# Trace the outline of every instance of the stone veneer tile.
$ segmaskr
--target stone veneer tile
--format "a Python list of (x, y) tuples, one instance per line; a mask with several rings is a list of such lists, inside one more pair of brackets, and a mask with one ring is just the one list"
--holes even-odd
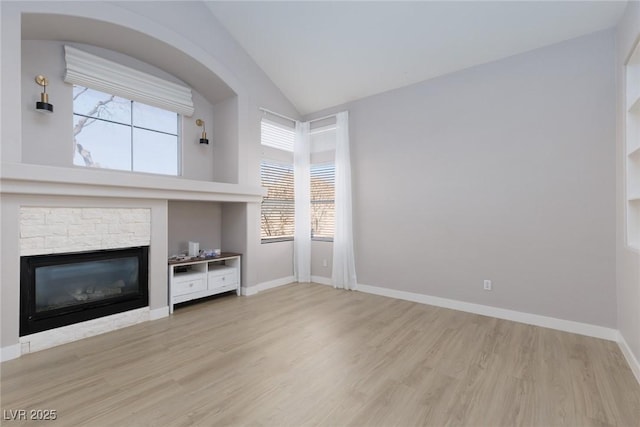
[(85, 208), (45, 207), (21, 207), (20, 214), (20, 255), (31, 255), (105, 249), (111, 249), (134, 246), (145, 246), (150, 244), (151, 230), (151, 210), (147, 208)]

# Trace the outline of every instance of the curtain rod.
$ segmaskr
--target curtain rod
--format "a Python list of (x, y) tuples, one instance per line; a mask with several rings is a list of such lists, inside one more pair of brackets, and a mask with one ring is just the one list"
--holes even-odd
[(337, 113), (333, 113), (335, 114), (332, 114), (317, 118), (309, 120), (309, 123), (317, 121), (319, 121), (334, 117), (338, 116), (337, 115)]
[[(298, 120), (292, 118), (276, 112), (270, 110), (259, 106), (259, 110), (285, 119), (294, 122), (294, 123), (298, 121)], [(337, 116), (337, 113), (333, 113), (335, 114), (332, 114), (317, 118), (309, 120), (308, 122), (310, 123), (312, 122), (319, 121), (331, 118)]]

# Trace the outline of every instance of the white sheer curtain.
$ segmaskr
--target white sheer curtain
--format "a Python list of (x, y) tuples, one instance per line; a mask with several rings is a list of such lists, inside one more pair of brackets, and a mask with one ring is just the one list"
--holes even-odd
[(333, 261), (332, 282), (334, 287), (352, 290), (356, 288), (357, 281), (355, 267), (353, 240), (352, 211), (351, 176), (351, 171), (349, 141), (348, 111), (336, 114), (336, 141), (335, 164), (335, 226), (333, 248)]
[(296, 122), (296, 132), (294, 144), (294, 186), (295, 208), (294, 251), (294, 274), (297, 282), (301, 282), (306, 283), (311, 282), (311, 225), (310, 202), (310, 151), (309, 132), (310, 126), (308, 122)]

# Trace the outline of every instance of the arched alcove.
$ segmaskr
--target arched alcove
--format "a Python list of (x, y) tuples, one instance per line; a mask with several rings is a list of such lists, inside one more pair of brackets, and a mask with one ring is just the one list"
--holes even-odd
[[(22, 160), (26, 163), (60, 166), (71, 166), (67, 144), (71, 140), (69, 122), (71, 104), (70, 87), (61, 80), (64, 74), (63, 45), (69, 44), (82, 48), (103, 57), (160, 77), (182, 82), (192, 88), (196, 110), (193, 117), (183, 117), (182, 136), (182, 177), (190, 179), (238, 184), (237, 168), (238, 160), (238, 104), (236, 91), (210, 68), (216, 61), (209, 61), (209, 67), (175, 46), (134, 29), (113, 23), (85, 17), (57, 14), (23, 13), (21, 17), (23, 110), (22, 117)], [(56, 118), (44, 119), (34, 112), (31, 104), (38, 92), (33, 83), (33, 77), (37, 74), (51, 74), (49, 92), (56, 109)], [(203, 119), (207, 125), (207, 133), (212, 142), (211, 146), (201, 146), (198, 142), (201, 129), (195, 125), (195, 119)]]
[(125, 54), (161, 69), (183, 81), (200, 93), (211, 103), (215, 104), (237, 95), (237, 91), (221, 78), (211, 69), (181, 50), (169, 44), (134, 29), (113, 23), (84, 17), (55, 14), (31, 13), (23, 13), (21, 31), (23, 40), (52, 40), (74, 42), (96, 46)]

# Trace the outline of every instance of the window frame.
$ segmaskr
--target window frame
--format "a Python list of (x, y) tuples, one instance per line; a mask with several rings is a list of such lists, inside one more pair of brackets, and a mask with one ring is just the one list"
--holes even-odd
[[(124, 169), (98, 166), (97, 169), (108, 171), (113, 171), (129, 173), (147, 174), (170, 177), (178, 177), (182, 176), (183, 169), (182, 160), (183, 157), (182, 152), (183, 148), (182, 127), (183, 118), (181, 113), (154, 106), (132, 99), (89, 87), (77, 84), (73, 84), (73, 89), (78, 88), (87, 89), (110, 96), (116, 96), (130, 103), (129, 123), (124, 123), (120, 121), (112, 120), (97, 116), (92, 116), (76, 112), (75, 103), (76, 99), (75, 95), (72, 100), (72, 118), (83, 117), (104, 123), (108, 123), (129, 128), (129, 150), (130, 156), (129, 169)], [(134, 152), (136, 141), (134, 137), (136, 130), (142, 130), (170, 136), (176, 138), (176, 145), (175, 160), (176, 174), (171, 173), (153, 172), (135, 169), (135, 163)], [(134, 125), (134, 103), (136, 103), (158, 109), (172, 114), (176, 114), (176, 134), (160, 130), (141, 126)], [(77, 146), (76, 135), (74, 135), (73, 142), (73, 155), (72, 162), (75, 167), (88, 168), (92, 166), (83, 165), (75, 163), (75, 158), (77, 154)]]
[(268, 200), (268, 195), (263, 198), (260, 209), (260, 234), (261, 244), (293, 241), (295, 232), (295, 195), (293, 165), (293, 146), (295, 139), (295, 123), (277, 116), (265, 112), (260, 122), (260, 135), (261, 151), (260, 174), (261, 184), (264, 188), (264, 173), (263, 164), (269, 164), (289, 169), (291, 175), (289, 192), (292, 196), (290, 203), (292, 207), (290, 220), (292, 225), (291, 235), (275, 236), (269, 237), (263, 235), (264, 230), (263, 223), (265, 200)]
[(290, 187), (289, 191), (292, 196), (290, 200), (284, 199), (274, 200), (273, 205), (283, 204), (291, 206), (291, 215), (290, 217), (292, 230), (290, 235), (266, 236), (263, 235), (264, 228), (263, 227), (264, 210), (265, 202), (268, 206), (272, 199), (269, 199), (268, 194), (263, 199), (261, 203), (260, 222), (260, 232), (261, 244), (282, 242), (294, 240), (295, 226), (295, 196), (294, 187), (293, 164), (287, 162), (264, 158), (261, 161), (260, 166), (261, 186), (268, 188), (264, 183), (264, 166), (268, 165), (275, 168), (288, 169), (291, 176), (290, 183)]
[[(335, 234), (335, 162), (320, 162), (310, 164), (311, 199), (310, 203), (311, 205), (311, 241), (333, 242)], [(334, 214), (331, 237), (325, 236), (314, 236), (314, 229), (313, 206), (314, 204), (318, 205), (323, 204), (332, 204)], [(327, 167), (331, 167), (331, 175), (333, 187), (333, 199), (328, 199), (314, 202), (313, 197), (313, 187), (314, 169), (326, 169)]]

